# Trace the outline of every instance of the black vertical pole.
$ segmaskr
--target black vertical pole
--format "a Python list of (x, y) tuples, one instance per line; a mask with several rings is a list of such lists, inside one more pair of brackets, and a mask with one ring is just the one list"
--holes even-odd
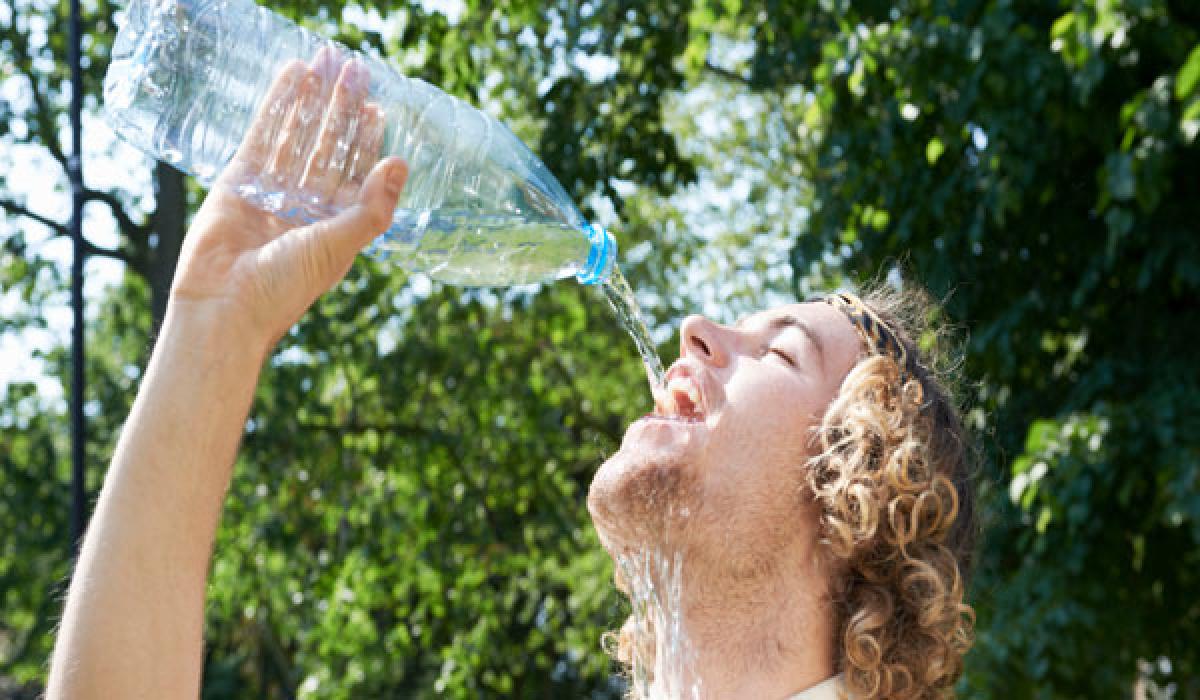
[(86, 523), (87, 513), (85, 454), (86, 434), (83, 408), (84, 400), (84, 355), (83, 272), (86, 250), (82, 227), (84, 200), (84, 188), (82, 170), (82, 128), (81, 117), (83, 90), (82, 71), (80, 58), (81, 38), (80, 0), (70, 0), (70, 36), (68, 46), (71, 80), (70, 118), (72, 151), (68, 161), (68, 175), (71, 185), (73, 205), (70, 223), (70, 233), (73, 244), (73, 257), (71, 271), (71, 303), (73, 315), (71, 361), (70, 427), (72, 471), (70, 533), (73, 559), (77, 554)]

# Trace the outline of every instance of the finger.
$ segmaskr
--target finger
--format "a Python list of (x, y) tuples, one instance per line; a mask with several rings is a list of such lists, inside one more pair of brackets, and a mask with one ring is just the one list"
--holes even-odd
[(335, 205), (339, 208), (353, 201), (357, 196), (368, 174), (379, 159), (384, 133), (385, 124), (382, 110), (377, 104), (369, 103), (363, 109), (359, 118), (360, 122), (357, 131), (357, 142), (353, 149), (353, 162), (348, 168), (347, 176), (341, 184), (335, 197)]
[(283, 119), (289, 113), (297, 84), (303, 77), (307, 69), (305, 63), (297, 59), (286, 64), (273, 82), (259, 105), (257, 112), (235, 156), (235, 160), (246, 169), (257, 170), (267, 166)]
[(345, 61), (335, 44), (325, 44), (316, 53), (310, 67), (319, 77), (327, 93), (331, 90)]
[(359, 142), (355, 150), (354, 162), (350, 169), (348, 179), (355, 189), (360, 188), (373, 167), (379, 161), (385, 128), (384, 113), (381, 107), (376, 103), (368, 103), (363, 110), (364, 125), (359, 132)]
[(264, 257), (297, 272), (289, 283), (301, 286), (288, 292), (296, 297), (308, 297), (323, 292), (344, 276), (355, 256), (362, 248), (388, 228), (400, 194), (407, 179), (408, 169), (404, 161), (396, 157), (390, 157), (378, 163), (368, 175), (355, 204), (332, 218), (290, 231), (274, 241), (263, 250)]
[(316, 80), (316, 89), (305, 95), (303, 112), (292, 111), (294, 120), (288, 132), (294, 135), (290, 141), (292, 147), (285, 157), (275, 162), (273, 176), (287, 181), (287, 189), (293, 190), (304, 199), (310, 217), (324, 218), (324, 211), (329, 203), (311, 195), (306, 197), (300, 186), (313, 148), (317, 140), (325, 109), (329, 105), (336, 80), (344, 62), (341, 51), (333, 43), (326, 43), (319, 48), (309, 66), (307, 80)]
[(324, 103), (319, 75), (311, 70), (306, 70), (305, 75), (298, 83), (294, 103), (277, 140), (271, 162), (265, 171), (266, 178), (278, 187), (291, 190), (300, 180), (309, 154), (316, 139)]
[(326, 113), (315, 147), (307, 165), (301, 184), (302, 188), (327, 201), (331, 201), (340, 183), (355, 140), (355, 131), (362, 102), (365, 97), (367, 85), (365, 68), (357, 60), (352, 60), (343, 67), (333, 92), (332, 103)]

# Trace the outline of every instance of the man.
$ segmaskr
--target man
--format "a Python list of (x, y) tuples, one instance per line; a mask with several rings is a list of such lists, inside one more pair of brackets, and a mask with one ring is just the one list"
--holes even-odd
[(603, 542), (616, 561), (619, 585), (629, 593), (635, 610), (618, 643), (617, 656), (629, 665), (636, 697), (833, 698), (843, 689), (856, 698), (930, 698), (944, 696), (961, 672), (961, 658), (970, 645), (973, 613), (963, 601), (963, 582), (973, 541), (973, 516), (963, 429), (947, 396), (902, 327), (902, 306), (920, 306), (920, 295), (878, 291), (869, 304), (846, 294), (758, 313), (729, 328), (692, 316), (682, 326), (681, 353), (657, 399), (657, 412), (631, 425), (620, 449), (599, 469), (589, 493), (589, 507)]
[[(864, 697), (925, 697), (958, 675), (961, 592), (953, 559), (944, 557), (948, 527), (955, 522), (956, 487), (935, 417), (945, 404), (924, 369), (899, 357), (912, 344), (897, 334), (863, 345), (858, 330), (878, 331), (849, 298), (836, 304), (805, 304), (760, 314), (731, 329), (690, 318), (684, 327), (684, 353), (659, 401), (661, 416), (638, 421), (597, 476), (588, 501), (608, 549), (627, 566), (627, 585), (636, 597), (658, 582), (678, 590), (666, 611), (629, 627), (621, 653), (645, 673), (647, 693), (700, 692), (706, 697), (784, 697), (796, 691), (830, 692), (843, 683)], [(377, 138), (378, 107), (363, 101), (353, 61), (342, 68), (309, 158), (291, 148), (306, 120), (286, 120), (290, 110), (262, 110), (242, 147), (200, 208), (186, 240), (160, 336), (110, 467), (71, 584), (49, 674), (48, 698), (195, 698), (200, 686), (205, 582), (221, 506), (260, 368), (273, 345), (315, 299), (342, 278), (359, 250), (387, 228), (408, 173), (404, 163), (393, 158), (352, 168), (346, 176), (326, 171), (344, 119), (357, 113), (359, 139)], [(269, 179), (296, 181), (348, 206), (336, 217), (296, 229), (250, 205), (235, 193), (236, 182)], [(284, 69), (264, 103), (312, 104), (318, 68), (297, 62)]]

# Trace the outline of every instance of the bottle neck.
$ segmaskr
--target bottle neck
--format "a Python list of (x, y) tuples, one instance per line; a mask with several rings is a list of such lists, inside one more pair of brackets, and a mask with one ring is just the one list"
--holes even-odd
[(592, 285), (606, 281), (612, 275), (617, 254), (617, 245), (614, 237), (608, 232), (604, 228), (585, 222), (583, 231), (587, 237), (590, 245), (588, 258), (581, 271), (577, 274), (577, 278), (580, 283), (587, 285)]

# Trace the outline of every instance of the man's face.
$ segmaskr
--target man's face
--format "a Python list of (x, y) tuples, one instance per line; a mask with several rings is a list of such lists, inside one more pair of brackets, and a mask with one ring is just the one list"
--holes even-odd
[(668, 373), (667, 389), (656, 397), (656, 412), (630, 424), (619, 450), (597, 471), (589, 495), (589, 507), (601, 536), (611, 551), (652, 545), (700, 548), (737, 572), (752, 575), (770, 551), (813, 529), (800, 521), (814, 519), (802, 472), (813, 447), (812, 434), (862, 348), (853, 326), (841, 312), (822, 301), (789, 305), (748, 316), (730, 327), (694, 315), (685, 320), (681, 332), (681, 356)]

